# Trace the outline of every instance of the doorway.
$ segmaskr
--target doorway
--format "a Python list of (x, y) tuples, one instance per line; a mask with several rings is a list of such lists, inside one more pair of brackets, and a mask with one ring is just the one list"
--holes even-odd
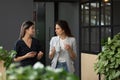
[[(41, 41), (43, 49), (45, 53), (45, 55), (43, 59), (43, 63), (47, 65), (50, 65), (50, 61), (51, 62), (49, 58), (48, 59), (49, 48), (49, 44), (51, 37), (53, 37), (55, 34), (54, 28), (55, 24), (56, 21), (59, 20), (65, 20), (67, 21), (69, 25), (73, 35), (75, 36), (77, 43), (78, 44), (79, 44), (79, 2), (34, 2), (34, 12), (36, 17), (34, 18), (36, 25), (36, 37)], [(79, 55), (80, 57), (79, 45), (76, 46), (78, 47), (77, 49), (77, 53), (78, 51), (77, 56), (78, 56), (75, 62), (75, 70), (76, 68), (75, 75), (76, 73), (79, 77), (80, 69), (79, 67), (80, 63), (80, 59)]]

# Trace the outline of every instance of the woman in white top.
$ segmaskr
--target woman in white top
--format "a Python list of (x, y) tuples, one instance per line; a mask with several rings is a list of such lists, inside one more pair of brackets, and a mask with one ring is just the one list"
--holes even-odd
[(63, 20), (61, 20), (57, 22), (55, 27), (55, 31), (57, 35), (58, 36), (52, 37), (52, 38), (50, 42), (50, 46), (49, 57), (51, 60), (52, 58), (51, 67), (55, 69), (58, 68), (62, 68), (68, 72), (69, 72), (73, 73), (74, 71), (74, 61), (77, 55), (76, 54), (76, 41), (72, 34), (71, 33), (70, 29), (67, 22)]

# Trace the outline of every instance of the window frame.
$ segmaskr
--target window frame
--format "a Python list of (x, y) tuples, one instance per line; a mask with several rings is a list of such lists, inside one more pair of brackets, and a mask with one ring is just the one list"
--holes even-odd
[[(83, 34), (82, 31), (83, 33), (82, 29), (88, 28), (89, 30), (89, 36), (88, 34), (89, 38), (89, 44), (88, 42), (89, 46), (88, 44), (89, 48), (90, 49), (86, 50), (82, 48), (84, 47), (82, 41), (83, 43), (82, 39), (81, 40), (81, 52), (86, 53), (94, 54), (98, 54), (101, 50), (102, 44), (101, 46), (101, 41), (103, 37), (102, 36), (101, 28), (105, 28), (106, 30), (106, 27), (111, 29), (111, 35), (110, 36), (111, 38), (113, 34), (112, 33), (113, 33), (112, 26), (113, 28), (112, 23), (112, 2), (107, 2), (110, 3), (110, 14), (111, 12), (110, 19), (110, 25), (101, 25), (102, 17), (101, 19), (102, 9), (101, 4), (102, 4), (106, 3), (102, 1), (93, 1), (89, 0), (89, 1), (82, 3), (80, 3), (80, 7), (81, 6), (85, 4), (89, 4), (89, 25), (85, 26), (84, 25), (84, 24), (79, 27), (82, 28), (80, 30), (81, 34), (80, 38), (85, 38), (83, 37), (86, 37), (81, 35)], [(99, 20), (99, 25), (94, 24), (96, 25), (91, 25), (91, 3), (97, 3), (95, 4), (99, 3), (99, 16), (98, 14), (99, 19), (98, 22)], [(91, 32), (93, 29), (94, 28), (98, 28), (99, 34), (99, 47), (98, 45), (99, 49), (98, 51), (92, 50), (91, 44), (92, 46), (92, 42), (91, 38), (93, 38), (91, 34)], [(80, 8), (81, 14), (80, 20), (82, 20), (83, 17), (82, 16), (82, 7)], [(82, 24), (82, 21), (80, 23)], [(105, 13), (104, 14), (105, 16)]]

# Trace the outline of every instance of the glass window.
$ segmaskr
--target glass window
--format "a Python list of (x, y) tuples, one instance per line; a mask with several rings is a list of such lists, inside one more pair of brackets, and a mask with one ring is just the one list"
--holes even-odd
[(87, 3), (82, 5), (81, 6), (81, 11), (82, 17), (81, 15), (82, 19), (82, 26), (89, 26), (89, 3)]
[(105, 2), (101, 3), (101, 25), (111, 25), (111, 12), (110, 14), (111, 10), (111, 4), (109, 3), (103, 3)]
[(87, 28), (82, 28), (82, 33), (81, 31), (82, 35), (82, 38), (81, 36), (82, 42), (82, 50), (85, 51), (89, 51), (89, 29)]
[(108, 37), (111, 37), (111, 27), (101, 27), (101, 42), (104, 41), (106, 41)]
[(101, 34), (102, 38), (110, 37), (111, 35), (111, 27), (102, 27), (101, 30)]
[[(89, 52), (89, 53), (93, 52), (98, 53), (100, 50), (101, 52), (101, 40), (106, 38), (110, 36), (111, 37), (112, 30), (111, 29), (111, 3), (109, 2), (101, 2), (103, 1), (99, 2), (98, 0), (89, 0), (89, 2), (85, 3), (84, 2), (81, 6), (81, 12), (82, 16), (81, 14), (82, 25), (81, 23), (82, 27), (81, 25), (82, 38), (81, 36), (82, 42), (82, 51)], [(116, 29), (118, 29), (117, 27)], [(115, 31), (115, 28), (114, 29)]]
[(90, 44), (91, 42), (90, 49), (91, 47), (91, 52), (99, 52), (100, 51), (99, 48), (100, 43), (99, 40), (99, 27), (95, 27), (91, 28), (91, 40)]
[(91, 13), (90, 11), (91, 15), (91, 17), (90, 15), (91, 19), (91, 26), (99, 25), (99, 3), (92, 3), (90, 4), (91, 10), (90, 9)]

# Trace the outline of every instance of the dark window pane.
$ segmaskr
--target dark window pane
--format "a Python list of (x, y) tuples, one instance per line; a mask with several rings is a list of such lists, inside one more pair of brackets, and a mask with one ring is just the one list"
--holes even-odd
[(82, 51), (89, 51), (89, 29), (87, 28), (82, 28), (82, 38), (81, 36), (82, 42)]
[[(111, 5), (110, 1), (108, 2), (102, 2), (104, 1), (99, 2), (99, 0), (89, 0), (89, 2), (85, 3), (84, 2), (81, 6), (81, 26), (82, 30), (81, 28), (82, 38), (81, 36), (82, 40), (82, 49), (83, 51), (92, 52), (98, 53), (100, 50), (101, 45), (101, 41), (99, 40), (106, 39), (109, 37), (111, 37), (112, 30), (110, 29), (112, 28), (111, 25)], [(120, 31), (120, 27), (113, 27), (113, 31), (117, 31), (116, 32), (112, 32), (115, 34)], [(113, 3), (116, 4), (118, 3)], [(117, 8), (116, 10), (118, 10)]]
[(101, 25), (111, 25), (111, 3), (101, 3)]
[(107, 40), (107, 38), (111, 36), (111, 27), (102, 27), (101, 30), (101, 42), (103, 40)]
[(92, 3), (90, 4), (91, 8), (91, 26), (99, 25), (99, 3)]
[(88, 26), (89, 24), (89, 3), (88, 3), (81, 5), (81, 13), (82, 15), (81, 14), (82, 20), (82, 26)]
[(91, 49), (91, 52), (99, 52), (99, 42), (100, 44), (99, 39), (99, 27), (93, 27), (95, 28), (91, 28), (91, 47), (90, 45)]

